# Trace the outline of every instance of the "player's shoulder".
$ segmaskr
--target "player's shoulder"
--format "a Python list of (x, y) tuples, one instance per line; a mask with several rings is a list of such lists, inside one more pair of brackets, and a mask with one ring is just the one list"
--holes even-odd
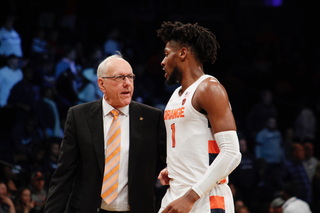
[(216, 77), (209, 75), (205, 75), (207, 76), (199, 85), (197, 91), (198, 89), (198, 92), (208, 93), (209, 92), (220, 91), (221, 89), (224, 90), (224, 87)]
[(202, 82), (202, 83), (215, 84), (220, 84), (220, 82), (216, 77), (211, 75), (205, 74), (204, 79)]

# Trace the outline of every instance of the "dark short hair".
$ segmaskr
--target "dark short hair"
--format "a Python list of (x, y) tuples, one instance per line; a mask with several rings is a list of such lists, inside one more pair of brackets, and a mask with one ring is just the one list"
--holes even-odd
[(157, 36), (161, 38), (165, 44), (170, 41), (175, 41), (180, 43), (181, 45), (185, 45), (191, 48), (197, 59), (202, 63), (209, 61), (213, 64), (217, 58), (217, 51), (220, 47), (220, 46), (216, 39), (216, 36), (206, 28), (201, 26), (196, 23), (192, 24), (190, 23), (184, 24), (178, 21), (174, 22), (167, 21), (169, 22), (163, 22), (160, 29), (157, 30)]

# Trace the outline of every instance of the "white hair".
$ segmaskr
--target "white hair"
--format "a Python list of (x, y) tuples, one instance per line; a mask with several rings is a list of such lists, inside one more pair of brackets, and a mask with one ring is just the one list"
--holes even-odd
[(97, 78), (101, 77), (101, 76), (103, 72), (104, 71), (105, 71), (108, 64), (110, 60), (115, 59), (113, 58), (124, 59), (122, 54), (118, 51), (115, 51), (117, 52), (113, 55), (109, 56), (100, 63), (97, 69)]

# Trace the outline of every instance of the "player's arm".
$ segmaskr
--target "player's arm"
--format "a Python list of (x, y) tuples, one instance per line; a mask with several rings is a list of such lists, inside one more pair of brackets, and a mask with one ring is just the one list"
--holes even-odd
[(223, 131), (236, 130), (236, 126), (233, 114), (230, 105), (228, 95), (223, 85), (219, 83), (216, 79), (212, 78), (208, 78), (201, 83), (198, 87), (196, 91), (192, 100), (192, 104), (194, 108), (200, 112), (207, 114), (209, 120), (212, 128), (213, 133), (217, 133)]
[(192, 101), (194, 108), (201, 112), (204, 111), (207, 115), (210, 122), (213, 134), (219, 148), (220, 152), (216, 158), (210, 166), (205, 174), (192, 188), (197, 194), (201, 197), (216, 186), (220, 181), (224, 179), (239, 165), (241, 158), (241, 154), (239, 148), (239, 143), (236, 131), (236, 126), (233, 114), (229, 103), (229, 99), (225, 88), (217, 81), (213, 78), (208, 78), (201, 83), (196, 91)]

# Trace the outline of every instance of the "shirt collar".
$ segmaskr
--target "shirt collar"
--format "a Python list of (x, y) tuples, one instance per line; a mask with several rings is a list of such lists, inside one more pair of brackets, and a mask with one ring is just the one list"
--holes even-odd
[[(114, 107), (113, 107), (109, 104), (108, 104), (104, 98), (103, 96), (102, 100), (103, 116), (103, 117), (107, 116), (110, 112), (110, 111), (114, 109)], [(129, 105), (127, 105), (127, 106), (119, 108), (117, 108), (121, 113), (122, 114), (126, 116), (130, 115), (129, 114)]]

